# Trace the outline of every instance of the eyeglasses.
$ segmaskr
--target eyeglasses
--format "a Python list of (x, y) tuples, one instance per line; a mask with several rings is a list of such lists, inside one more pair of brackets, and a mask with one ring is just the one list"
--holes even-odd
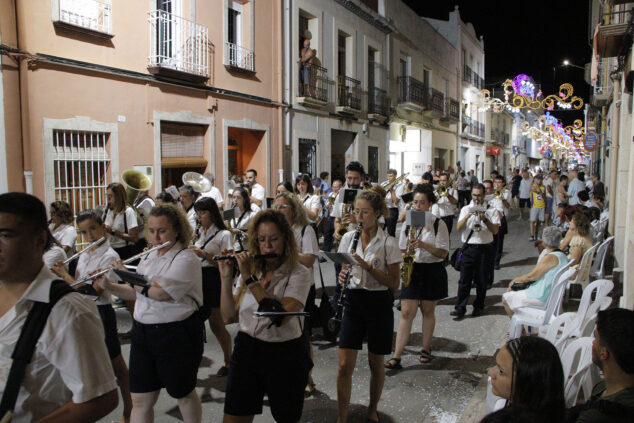
[(106, 197), (109, 198), (115, 198), (115, 195), (113, 194), (107, 194)]
[(280, 210), (290, 208), (292, 207), (289, 205), (276, 205), (272, 207), (274, 208), (272, 209), (276, 210)]

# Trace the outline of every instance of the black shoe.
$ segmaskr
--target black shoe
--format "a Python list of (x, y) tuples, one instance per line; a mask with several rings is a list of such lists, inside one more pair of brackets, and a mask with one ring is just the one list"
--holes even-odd
[(464, 311), (462, 311), (455, 309), (450, 312), (451, 317), (452, 316), (457, 317), (459, 318), (462, 317), (467, 313)]
[(482, 315), (483, 313), (483, 309), (481, 308), (474, 308), (472, 312), (471, 317), (478, 317)]
[(499, 263), (495, 263), (494, 265), (494, 269), (496, 270), (500, 270), (500, 265)]

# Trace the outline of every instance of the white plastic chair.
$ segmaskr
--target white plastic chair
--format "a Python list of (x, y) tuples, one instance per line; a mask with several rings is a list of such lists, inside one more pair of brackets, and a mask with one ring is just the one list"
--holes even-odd
[[(572, 335), (578, 337), (589, 336), (588, 331), (590, 326), (589, 322), (597, 316), (599, 310), (605, 310), (611, 303), (612, 299), (608, 296), (614, 286), (612, 281), (605, 279), (601, 279), (591, 283), (584, 289), (575, 319), (576, 323)], [(595, 289), (596, 292), (592, 300), (592, 296)]]
[(540, 336), (552, 343), (556, 348), (560, 355), (572, 338), (571, 335), (575, 328), (575, 321), (576, 313), (572, 312), (568, 312), (559, 315), (553, 319), (545, 333), (540, 334)]
[(545, 330), (552, 320), (555, 313), (560, 307), (565, 288), (569, 280), (574, 275), (575, 269), (569, 269), (568, 264), (559, 270), (553, 279), (553, 284), (545, 308), (529, 307), (522, 307), (516, 310), (510, 321), (509, 339), (513, 339), (521, 336), (522, 326), (538, 327), (545, 332)]
[(575, 284), (580, 284), (584, 290), (587, 285), (588, 285), (590, 268), (595, 253), (599, 245), (592, 245), (583, 255), (581, 259), (577, 268), (577, 272), (574, 280), (570, 281), (566, 287), (566, 303), (569, 298), (570, 294), (570, 285)]
[(561, 355), (561, 360), (563, 369), (565, 389), (564, 390), (566, 407), (573, 407), (576, 403), (580, 392), (583, 392), (584, 400), (590, 398), (595, 378), (598, 373), (592, 369), (593, 365), (592, 360), (592, 346), (593, 338), (589, 337), (583, 337), (570, 342)]
[(611, 236), (601, 243), (597, 249), (596, 255), (593, 262), (589, 272), (589, 277), (593, 279), (602, 279), (604, 275), (604, 269), (605, 259), (607, 255), (607, 251), (609, 247), (609, 245), (613, 240), (615, 236)]

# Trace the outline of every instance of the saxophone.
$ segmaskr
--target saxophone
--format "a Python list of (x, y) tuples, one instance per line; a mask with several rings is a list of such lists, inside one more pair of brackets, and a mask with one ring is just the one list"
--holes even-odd
[[(344, 302), (349, 284), (352, 272), (352, 265), (348, 265), (345, 275), (345, 280), (336, 302), (337, 306), (336, 312), (334, 316), (330, 319), (329, 318), (328, 326), (332, 331), (341, 321), (343, 312)], [(359, 223), (355, 231), (352, 242), (350, 248), (350, 253), (354, 253), (356, 251), (358, 243), (362, 230), (362, 223)]]
[[(341, 237), (347, 233), (348, 229), (347, 230), (348, 225), (342, 222), (341, 223), (337, 233)], [(345, 204), (344, 202), (342, 209), (342, 220), (344, 215), (349, 213), (351, 208), (351, 204)]]
[(416, 239), (416, 235), (417, 227), (410, 227), (408, 231), (407, 247), (405, 252), (403, 256), (403, 262), (402, 266), (400, 270), (400, 277), (402, 281), (403, 286), (406, 287), (410, 285), (413, 268), (415, 249), (412, 245), (413, 241)]

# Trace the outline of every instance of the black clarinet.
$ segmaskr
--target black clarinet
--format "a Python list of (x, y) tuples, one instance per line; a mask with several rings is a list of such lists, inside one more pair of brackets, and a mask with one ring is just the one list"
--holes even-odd
[[(337, 307), (335, 315), (329, 319), (329, 326), (331, 330), (334, 330), (341, 321), (342, 319), (343, 310), (346, 293), (348, 289), (350, 281), (352, 269), (352, 265), (349, 265), (346, 270), (344, 283), (342, 285), (339, 296), (336, 303)], [(362, 230), (362, 223), (359, 223), (355, 231), (351, 245), (350, 250), (350, 254), (356, 252), (357, 247), (360, 237)]]

